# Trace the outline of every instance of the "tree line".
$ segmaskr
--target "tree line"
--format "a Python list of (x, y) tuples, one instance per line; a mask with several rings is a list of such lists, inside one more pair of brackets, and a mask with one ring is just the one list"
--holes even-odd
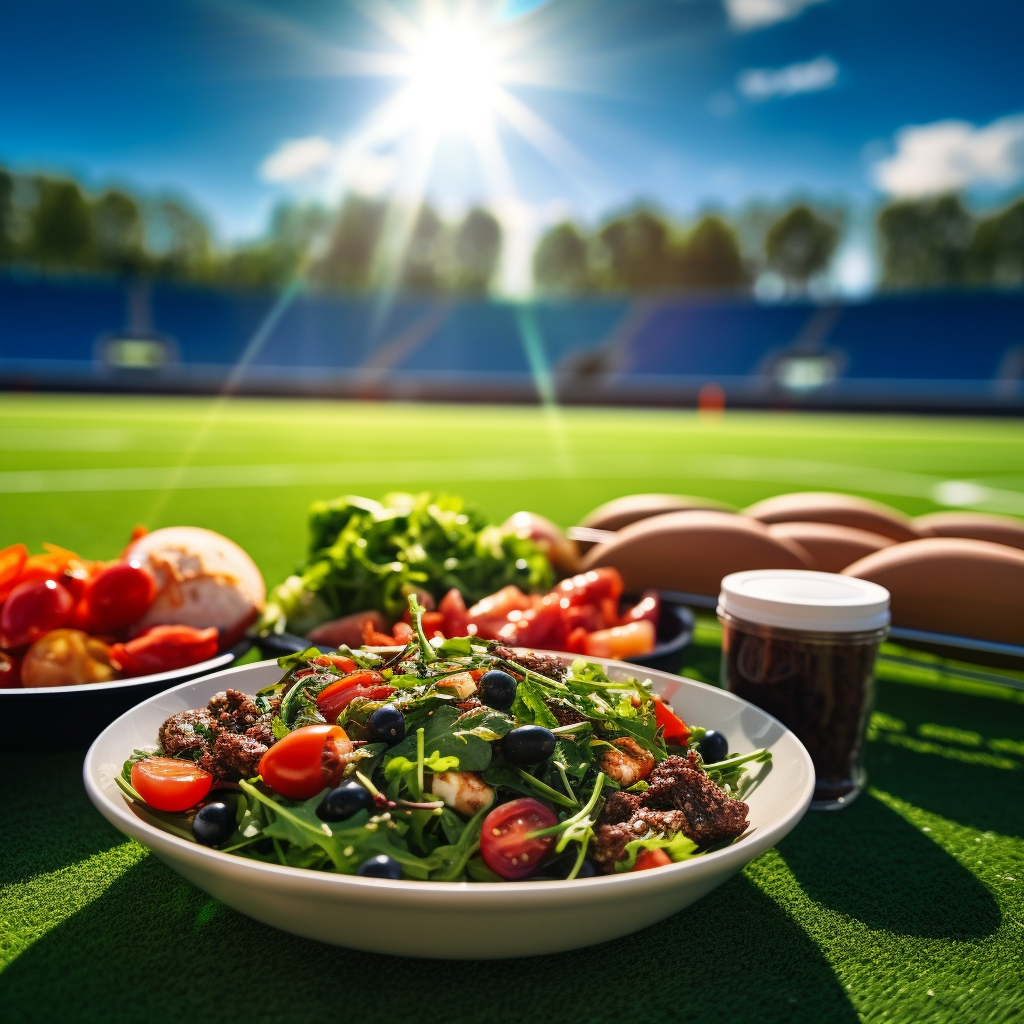
[[(446, 221), (427, 203), (413, 216), (382, 201), (349, 194), (337, 206), (282, 204), (274, 209), (262, 238), (234, 246), (217, 246), (205, 218), (184, 199), (174, 196), (143, 197), (115, 187), (93, 194), (69, 177), (13, 174), (0, 168), (0, 264), (25, 264), (56, 271), (75, 270), (168, 277), (226, 287), (278, 288), (300, 275), (312, 288), (361, 293), (386, 286), (417, 292), (483, 295), (493, 287), (503, 242), (501, 225), (489, 211), (476, 207), (455, 223)], [(534, 284), (539, 294), (569, 296), (647, 292), (747, 292), (762, 273), (771, 272), (790, 294), (799, 294), (828, 271), (847, 225), (842, 208), (798, 203), (784, 210), (753, 206), (732, 216), (707, 214), (686, 225), (646, 206), (611, 216), (591, 230), (568, 221), (552, 227), (540, 238), (533, 255)], [(1018, 287), (1024, 285), (1024, 197), (995, 212), (975, 214), (956, 195), (887, 204), (879, 210), (874, 224), (882, 290), (969, 287)]]

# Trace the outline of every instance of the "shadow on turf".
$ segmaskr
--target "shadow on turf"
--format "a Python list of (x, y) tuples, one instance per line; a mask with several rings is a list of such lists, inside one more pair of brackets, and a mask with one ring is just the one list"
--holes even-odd
[[(73, 1006), (75, 1019), (86, 1022), (162, 1019), (175, 1008), (189, 1007), (208, 1020), (310, 1020), (387, 1020), (389, 1024), (421, 1024), (425, 1020), (443, 1020), (451, 1024), (557, 1019), (568, 1024), (620, 1024), (624, 1021), (714, 1020), (718, 1024), (822, 1024), (853, 1024), (858, 1019), (834, 973), (806, 933), (752, 882), (739, 875), (686, 911), (632, 936), (562, 955), (503, 961), (419, 961), (344, 950), (290, 936), (245, 918), (214, 901), (150, 857), (121, 875), (101, 897), (32, 945), (0, 975), (0, 995), (8, 1022), (59, 1020)], [(444, 933), (438, 931), (438, 949), (444, 950)]]
[(808, 813), (796, 830), (779, 844), (778, 850), (806, 894), (820, 904), (858, 920), (873, 929), (927, 938), (970, 940), (994, 934), (1002, 917), (993, 896), (970, 872), (932, 840), (868, 793), (864, 793), (850, 806), (838, 812)]
[(43, 754), (8, 754), (0, 758), (0, 772), (7, 781), (4, 792), (5, 802), (2, 854), (0, 858), (0, 886), (14, 884), (61, 868), (124, 843), (126, 838), (101, 817), (87, 797), (82, 780), (83, 751), (62, 751)]

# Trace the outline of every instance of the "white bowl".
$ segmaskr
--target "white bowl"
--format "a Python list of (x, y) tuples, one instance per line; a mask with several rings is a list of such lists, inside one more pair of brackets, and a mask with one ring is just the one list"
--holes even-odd
[(733, 751), (770, 747), (773, 761), (753, 767), (759, 781), (748, 797), (750, 833), (733, 845), (680, 863), (633, 873), (577, 880), (506, 883), (441, 883), (371, 879), (268, 864), (227, 854), (179, 838), (143, 821), (113, 781), (133, 749), (155, 745), (159, 726), (170, 714), (204, 705), (214, 693), (229, 687), (251, 693), (278, 680), (281, 671), (273, 661), (243, 666), (190, 681), (146, 700), (105, 728), (88, 751), (84, 767), (85, 788), (96, 807), (115, 827), (144, 844), (184, 877), (228, 905), (264, 923), (309, 938), (373, 952), (433, 958), (502, 958), (558, 952), (617, 938), (672, 915), (717, 887), (788, 833), (804, 815), (814, 790), (814, 772), (808, 752), (792, 733), (769, 715), (731, 694), (700, 682), (597, 658), (613, 679), (637, 674), (652, 679), (655, 690), (665, 696), (684, 720), (724, 732)]

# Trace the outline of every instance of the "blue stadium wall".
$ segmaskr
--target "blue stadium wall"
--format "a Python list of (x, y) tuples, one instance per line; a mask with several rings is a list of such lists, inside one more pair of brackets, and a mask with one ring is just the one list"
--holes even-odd
[(421, 399), (692, 405), (705, 385), (719, 385), (729, 405), (945, 409), (1018, 412), (1024, 410), (1024, 292), (934, 293), (821, 305), (805, 301), (761, 305), (751, 300), (671, 297), (510, 303), (397, 296), (390, 301), (293, 293), (281, 295), (225, 291), (158, 282), (8, 274), (0, 277), (0, 388), (39, 390), (80, 389), (199, 393), (223, 392)]

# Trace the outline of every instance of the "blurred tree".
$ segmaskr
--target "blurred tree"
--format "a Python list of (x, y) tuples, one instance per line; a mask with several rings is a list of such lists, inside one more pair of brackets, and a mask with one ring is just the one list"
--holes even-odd
[(907, 289), (951, 286), (963, 283), (966, 275), (967, 255), (973, 232), (973, 218), (955, 194), (932, 199), (897, 202), (883, 208), (878, 217), (877, 224), (882, 266), (881, 285), (887, 289)]
[(771, 225), (766, 236), (765, 247), (768, 267), (782, 276), (789, 284), (804, 289), (812, 277), (826, 269), (833, 255), (839, 236), (838, 228), (806, 205), (800, 204), (790, 209)]
[(589, 289), (590, 282), (587, 259), (587, 242), (576, 226), (567, 221), (549, 230), (539, 243), (533, 257), (533, 277), (537, 291), (569, 295), (578, 294)]
[(14, 210), (14, 179), (12, 175), (0, 167), (0, 263), (7, 262), (13, 259), (16, 253), (15, 231), (14, 224), (15, 219)]
[(324, 286), (348, 290), (363, 290), (371, 286), (374, 260), (380, 242), (385, 212), (384, 204), (359, 196), (349, 196), (343, 203), (337, 215), (325, 253), (315, 261), (310, 270), (310, 280)]
[(670, 231), (664, 220), (649, 210), (641, 209), (612, 219), (598, 233), (595, 251), (596, 274), (604, 286), (615, 291), (640, 291), (661, 290), (672, 285), (675, 276), (674, 259), (669, 239)]
[(29, 228), (24, 253), (28, 260), (47, 267), (79, 267), (89, 265), (92, 260), (92, 228), (89, 204), (77, 184), (69, 179), (41, 177), (34, 180), (36, 199), (29, 216)]
[(747, 285), (747, 275), (743, 266), (736, 236), (730, 227), (717, 216), (707, 215), (700, 220), (688, 237), (677, 261), (677, 282), (684, 287), (701, 290), (735, 290)]
[(159, 272), (172, 276), (205, 279), (213, 278), (216, 268), (208, 229), (202, 217), (182, 200), (172, 197), (163, 197), (147, 205), (144, 210), (145, 236), (148, 250), (154, 261), (154, 268)]
[(1019, 199), (1009, 207), (979, 221), (966, 256), (967, 267), (966, 276), (970, 283), (1001, 287), (1018, 287), (1024, 284), (1024, 199)]
[(92, 233), (96, 263), (99, 268), (123, 273), (136, 272), (141, 269), (145, 261), (142, 220), (138, 206), (132, 197), (120, 190), (109, 190), (99, 197), (92, 206)]
[(444, 223), (429, 204), (422, 204), (419, 210), (403, 255), (400, 282), (403, 288), (413, 291), (435, 291), (442, 288), (447, 276), (447, 255), (446, 250), (447, 234)]
[(459, 291), (477, 295), (484, 294), (489, 288), (497, 267), (501, 249), (502, 237), (501, 227), (495, 217), (488, 211), (475, 207), (466, 216), (455, 232), (453, 249), (454, 261), (453, 285)]

